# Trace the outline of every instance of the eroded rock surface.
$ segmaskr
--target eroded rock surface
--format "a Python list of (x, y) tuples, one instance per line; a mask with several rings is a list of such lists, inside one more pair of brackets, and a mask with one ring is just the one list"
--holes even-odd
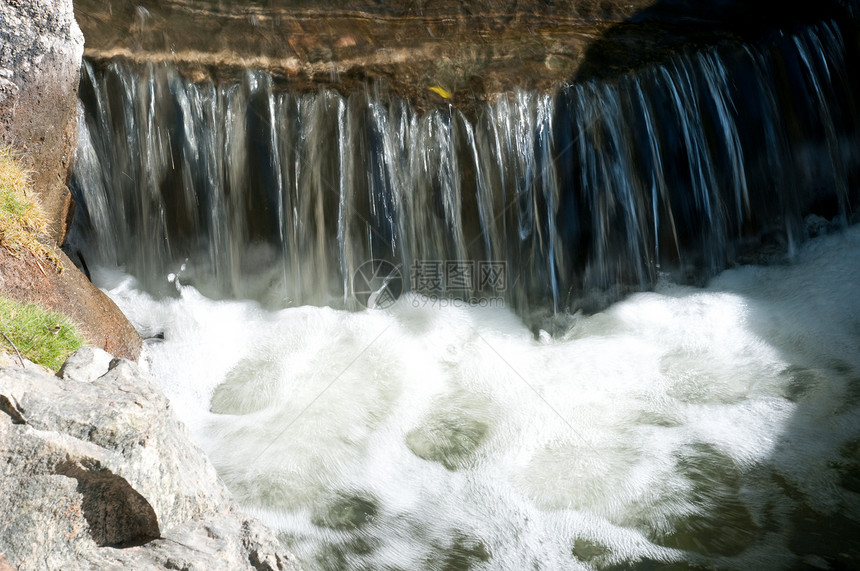
[(240, 513), (201, 450), (190, 441), (186, 428), (172, 415), (169, 403), (151, 377), (130, 361), (112, 358), (98, 349), (86, 348), (71, 356), (57, 377), (33, 368), (7, 367), (0, 369), (0, 553), (16, 568), (85, 569), (254, 569), (276, 570), (299, 569), (295, 561), (262, 524)]
[[(79, 20), (87, 39), (86, 56), (96, 61), (172, 62), (193, 79), (241, 74), (244, 69), (264, 70), (285, 82), (292, 91), (315, 90), (323, 85), (348, 93), (381, 83), (390, 91), (411, 100), (417, 107), (467, 107), (474, 98), (482, 99), (517, 88), (549, 90), (562, 82), (614, 77), (652, 62), (664, 60), (677, 51), (742, 39), (751, 40), (765, 32), (844, 13), (841, 0), (826, 0), (789, 6), (776, 0), (525, 0), (510, 3), (497, 0), (395, 0), (384, 2), (365, 0), (269, 0), (262, 2), (195, 0), (75, 0)], [(440, 97), (433, 87), (441, 87), (449, 96)]]
[(72, 0), (30, 2), (18, 0), (4, 0), (0, 5), (0, 140), (18, 149), (32, 173), (34, 187), (51, 222), (50, 234), (60, 244), (65, 234), (71, 195), (66, 185), (68, 169), (73, 158), (76, 140), (77, 91), (84, 40), (73, 13)]

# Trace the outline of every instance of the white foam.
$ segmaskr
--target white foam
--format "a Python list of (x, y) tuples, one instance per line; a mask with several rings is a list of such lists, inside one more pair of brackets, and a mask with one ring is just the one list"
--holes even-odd
[(157, 301), (136, 290), (131, 280), (99, 274), (114, 299), (144, 333), (164, 332), (164, 341), (148, 342), (152, 370), (242, 505), (282, 531), (307, 568), (423, 568), (472, 564), (475, 569), (585, 568), (641, 559), (707, 561), (744, 566), (797, 562), (789, 550), (790, 512), (798, 502), (785, 489), (798, 489), (811, 509), (830, 514), (844, 508), (837, 467), (844, 444), (860, 438), (858, 378), (860, 374), (860, 306), (856, 299), (860, 273), (860, 227), (815, 240), (802, 248), (794, 265), (726, 271), (704, 290), (662, 284), (657, 292), (634, 295), (599, 314), (578, 318), (565, 336), (536, 338), (508, 309), (437, 306), (406, 295), (391, 309), (353, 313), (310, 306), (267, 313), (251, 302), (209, 300), (181, 285), (179, 298)]

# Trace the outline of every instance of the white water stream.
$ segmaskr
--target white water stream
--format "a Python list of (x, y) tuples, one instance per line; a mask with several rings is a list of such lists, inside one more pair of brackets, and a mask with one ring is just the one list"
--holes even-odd
[(596, 315), (571, 317), (563, 335), (532, 334), (509, 309), (452, 306), (408, 293), (389, 309), (352, 312), (307, 306), (267, 312), (254, 302), (210, 300), (182, 285), (179, 298), (156, 300), (138, 290), (132, 278), (102, 270), (95, 277), (146, 337), (163, 331), (164, 339), (147, 342), (152, 371), (244, 509), (276, 528), (307, 569), (554, 569), (647, 567), (648, 562), (754, 569), (857, 563), (860, 525), (860, 345), (860, 226), (807, 242), (789, 265), (729, 269), (702, 290), (661, 283), (655, 292), (636, 294)]

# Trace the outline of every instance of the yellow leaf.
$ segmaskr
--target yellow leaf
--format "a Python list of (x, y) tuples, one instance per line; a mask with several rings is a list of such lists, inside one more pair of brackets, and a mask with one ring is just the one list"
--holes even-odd
[(443, 98), (447, 99), (452, 98), (453, 94), (445, 89), (439, 86), (433, 86), (428, 88), (429, 90), (439, 95)]

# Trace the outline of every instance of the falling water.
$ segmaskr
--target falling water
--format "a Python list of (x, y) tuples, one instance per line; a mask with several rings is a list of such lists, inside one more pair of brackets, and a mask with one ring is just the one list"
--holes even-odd
[(614, 82), (565, 86), (557, 95), (519, 90), (478, 106), (470, 118), (454, 107), (419, 113), (403, 100), (371, 91), (344, 96), (330, 91), (293, 95), (265, 73), (248, 72), (237, 84), (186, 80), (168, 65), (86, 64), (83, 76), (80, 145), (74, 187), (85, 214), (78, 219), (84, 257), (100, 264), (124, 267), (152, 290), (170, 273), (212, 295), (257, 298), (276, 308), (311, 303), (350, 307), (351, 280), (358, 266), (371, 258), (393, 261), (407, 277), (416, 265), (431, 261), (464, 262), (473, 274), (462, 291), (447, 291), (444, 282), (428, 293), (469, 298), (482, 294), (476, 262), (503, 262), (507, 271), (504, 296), (523, 313), (530, 308), (574, 311), (602, 294), (650, 288), (662, 271), (682, 282), (702, 283), (727, 265), (767, 252), (761, 240), (778, 241), (790, 251), (803, 235), (803, 216), (812, 213), (847, 219), (856, 200), (857, 155), (845, 152), (857, 146), (856, 69), (845, 61), (844, 39), (834, 24), (824, 24), (801, 34), (778, 38), (766, 47), (722, 48), (684, 56)]
[[(684, 55), (609, 83), (576, 83), (552, 95), (518, 90), (464, 112), (451, 107), (422, 112), (376, 88), (347, 96), (329, 91), (295, 95), (268, 74), (249, 72), (237, 83), (191, 82), (166, 65), (89, 64), (84, 70), (80, 137), (73, 187), (80, 208), (70, 245), (145, 337), (152, 371), (242, 507), (272, 526), (308, 569), (419, 569), (470, 570), (682, 568), (852, 568), (860, 563), (860, 390), (860, 324), (856, 296), (860, 270), (860, 227), (855, 225), (859, 166), (856, 41), (828, 23), (760, 45), (725, 47)], [(502, 262), (507, 280), (492, 291), (423, 279), (393, 304), (376, 311), (355, 311), (353, 273), (371, 258), (391, 262), (406, 276), (437, 261), (474, 268)], [(489, 295), (505, 301), (500, 308), (473, 303)], [(523, 324), (535, 312), (557, 316)]]

